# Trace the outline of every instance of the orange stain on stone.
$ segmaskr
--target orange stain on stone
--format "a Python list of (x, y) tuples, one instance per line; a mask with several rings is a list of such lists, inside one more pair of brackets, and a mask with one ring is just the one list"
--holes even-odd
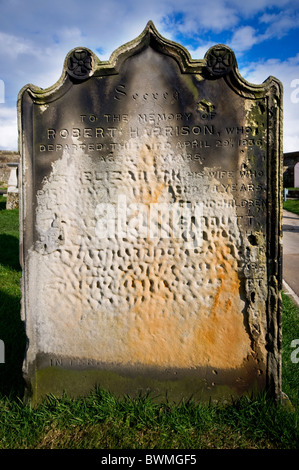
[(234, 368), (241, 364), (250, 352), (250, 338), (246, 331), (242, 311), (242, 306), (239, 296), (239, 280), (236, 273), (230, 273), (231, 277), (220, 275), (221, 283), (216, 294), (214, 304), (208, 317), (202, 317), (199, 326), (197, 340), (201, 351), (205, 356), (207, 362), (215, 367), (230, 368)]
[(195, 312), (196, 305), (192, 304), (186, 306), (176, 304), (165, 297), (161, 291), (159, 295), (155, 293), (149, 298), (135, 306), (133, 310), (134, 319), (129, 330), (128, 339), (128, 348), (130, 352), (131, 361), (148, 365), (188, 368), (206, 366), (225, 369), (239, 368), (251, 352), (250, 338), (245, 328), (242, 311), (244, 305), (240, 298), (239, 288), (240, 282), (236, 271), (226, 262), (225, 268), (220, 266), (216, 269), (215, 276), (221, 283), (215, 289), (214, 301), (211, 309), (202, 304)]
[[(193, 299), (183, 302), (170, 298), (168, 290), (163, 288), (163, 277), (154, 277), (157, 289), (149, 290), (149, 281), (143, 284), (134, 276), (135, 295), (138, 299), (134, 306), (130, 310), (128, 320), (128, 332), (125, 340), (126, 346), (122, 356), (123, 362), (136, 363), (152, 366), (185, 368), (207, 366), (229, 369), (240, 367), (251, 352), (250, 339), (245, 327), (243, 315), (244, 303), (240, 297), (240, 283), (237, 271), (237, 261), (232, 257), (226, 240), (220, 237), (215, 245), (213, 253), (207, 253), (203, 254), (210, 266), (207, 276), (214, 287), (209, 291), (213, 299), (212, 304), (208, 305), (203, 301)], [(149, 206), (153, 203), (166, 202), (169, 195), (167, 185), (157, 179), (153, 178), (150, 184), (146, 184), (139, 196), (138, 201)], [(155, 166), (155, 158), (148, 145), (140, 152), (139, 167), (140, 171), (152, 170)], [(155, 259), (150, 268), (153, 273), (163, 272), (169, 262), (169, 258)], [(176, 298), (184, 297), (184, 290), (176, 292)], [(204, 285), (199, 282), (198, 289), (207, 289)], [(178, 261), (177, 269), (183, 267)]]

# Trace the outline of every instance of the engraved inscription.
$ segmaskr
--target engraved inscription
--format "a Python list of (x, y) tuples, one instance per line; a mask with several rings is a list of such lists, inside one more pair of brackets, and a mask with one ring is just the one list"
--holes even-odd
[[(63, 377), (65, 369), (120, 370), (122, 379), (128, 371), (131, 378), (137, 370), (159, 381), (165, 370), (185, 372), (203, 383), (197, 389), (205, 386), (209, 374), (217, 370), (223, 389), (243, 391), (265, 384), (267, 367), (276, 361), (268, 356), (273, 344), (267, 344), (274, 334), (270, 310), (277, 300), (273, 293), (277, 289), (274, 229), (277, 213), (277, 199), (272, 190), (278, 187), (274, 169), (277, 140), (274, 130), (279, 123), (277, 87), (271, 80), (259, 87), (248, 84), (237, 74), (235, 57), (230, 49), (222, 45), (211, 48), (202, 61), (191, 61), (179, 46), (160, 38), (151, 25), (137, 41), (115, 53), (111, 62), (101, 62), (87, 49), (76, 49), (69, 54), (65, 64), (64, 79), (45, 93), (40, 90), (25, 90), (22, 111), (26, 116), (23, 164), (23, 207), (26, 218), (22, 231), (25, 271), (22, 282), (31, 282), (23, 301), (29, 341), (26, 367), (29, 375), (39, 361)], [(269, 219), (270, 206), (274, 216)]]

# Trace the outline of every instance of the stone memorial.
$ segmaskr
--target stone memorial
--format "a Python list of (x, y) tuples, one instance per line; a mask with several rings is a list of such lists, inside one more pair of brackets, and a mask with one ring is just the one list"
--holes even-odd
[(297, 163), (296, 164), (294, 168), (294, 186), (295, 188), (299, 188), (299, 162)]
[(36, 403), (48, 394), (86, 395), (97, 386), (121, 396), (149, 393), (157, 399), (177, 402), (182, 399), (223, 400), (264, 391), (279, 399), (281, 394), (281, 181), (282, 89), (279, 81), (271, 76), (261, 85), (250, 84), (240, 76), (233, 51), (223, 44), (209, 48), (203, 60), (193, 60), (184, 47), (162, 37), (150, 21), (140, 36), (116, 50), (108, 61), (103, 62), (87, 48), (76, 48), (67, 55), (60, 81), (46, 90), (28, 84), (19, 93), (18, 104), (21, 163), (19, 176), (22, 280), (22, 311), (28, 342), (23, 368), (27, 398)]
[(7, 210), (17, 209), (19, 206), (19, 200), (18, 179), (18, 169), (19, 163), (17, 162), (10, 162), (6, 165), (11, 168), (10, 172), (10, 176), (8, 182), (7, 194), (6, 207)]

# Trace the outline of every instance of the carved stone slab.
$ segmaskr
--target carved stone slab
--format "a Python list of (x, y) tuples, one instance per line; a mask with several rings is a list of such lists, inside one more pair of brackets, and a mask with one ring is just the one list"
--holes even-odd
[(20, 210), (22, 277), (22, 312), (28, 339), (24, 368), (28, 397), (35, 403), (48, 393), (83, 395), (98, 385), (119, 395), (152, 392), (153, 396), (177, 401), (191, 396), (200, 400), (218, 400), (266, 389), (278, 399), (281, 392), (280, 368), (281, 332), (281, 177), (282, 91), (280, 82), (272, 76), (261, 85), (250, 85), (240, 76), (233, 51), (224, 45), (213, 46), (202, 60), (193, 60), (183, 47), (160, 36), (150, 21), (141, 36), (115, 51), (108, 62), (101, 62), (88, 48), (74, 49), (67, 56), (60, 80), (51, 88), (44, 90), (29, 84), (20, 91), (18, 103), (20, 130)]

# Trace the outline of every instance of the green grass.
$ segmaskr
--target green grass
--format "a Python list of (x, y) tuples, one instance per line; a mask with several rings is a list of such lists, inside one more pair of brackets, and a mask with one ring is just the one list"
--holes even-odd
[(283, 202), (283, 207), (284, 209), (294, 213), (298, 215), (299, 215), (299, 199), (294, 199), (292, 200), (287, 200)]
[[(288, 295), (283, 294), (283, 326), (282, 330), (283, 338), (282, 361), (283, 365), (283, 391), (287, 394), (298, 411), (299, 407), (299, 362), (297, 363), (292, 362), (291, 355), (294, 351), (294, 348), (290, 345), (294, 339), (299, 339), (299, 309)], [(297, 354), (298, 358), (299, 354)]]
[(21, 393), (23, 386), (21, 371), (25, 345), (25, 338), (24, 327), (20, 319), (20, 303), (21, 299), (20, 288), (21, 269), (19, 263), (19, 234), (18, 209), (6, 211), (6, 199), (0, 195), (0, 339), (4, 341), (5, 347), (5, 364), (0, 364), (0, 392), (5, 394), (10, 393), (16, 394)]
[(298, 440), (296, 414), (281, 407), (276, 407), (270, 402), (262, 398), (253, 401), (242, 399), (230, 406), (211, 406), (195, 404), (191, 402), (173, 406), (166, 403), (156, 404), (148, 397), (140, 397), (134, 400), (128, 399), (118, 400), (109, 393), (100, 390), (83, 399), (74, 399), (49, 397), (47, 402), (34, 409), (12, 400), (4, 398), (0, 402), (0, 448), (53, 449), (65, 448), (70, 449), (87, 448), (110, 449), (262, 449), (295, 449)]
[(20, 278), (21, 272), (18, 260), (18, 210), (7, 211), (0, 196), (0, 284), (1, 288), (0, 309), (0, 339), (5, 341), (6, 363), (0, 365), (0, 449), (181, 449), (298, 449), (298, 365), (291, 362), (291, 340), (299, 338), (298, 321), (299, 310), (287, 295), (283, 295), (283, 390), (289, 397), (292, 404), (276, 405), (266, 397), (262, 396), (251, 400), (245, 397), (229, 405), (210, 405), (196, 404), (191, 401), (175, 406), (168, 403), (156, 403), (147, 396), (141, 396), (136, 399), (117, 399), (111, 394), (102, 390), (97, 390), (89, 396), (81, 399), (71, 399), (66, 396), (59, 399), (51, 396), (36, 408), (24, 404), (21, 399), (23, 388), (21, 369), (25, 346), (24, 327), (20, 319)]

